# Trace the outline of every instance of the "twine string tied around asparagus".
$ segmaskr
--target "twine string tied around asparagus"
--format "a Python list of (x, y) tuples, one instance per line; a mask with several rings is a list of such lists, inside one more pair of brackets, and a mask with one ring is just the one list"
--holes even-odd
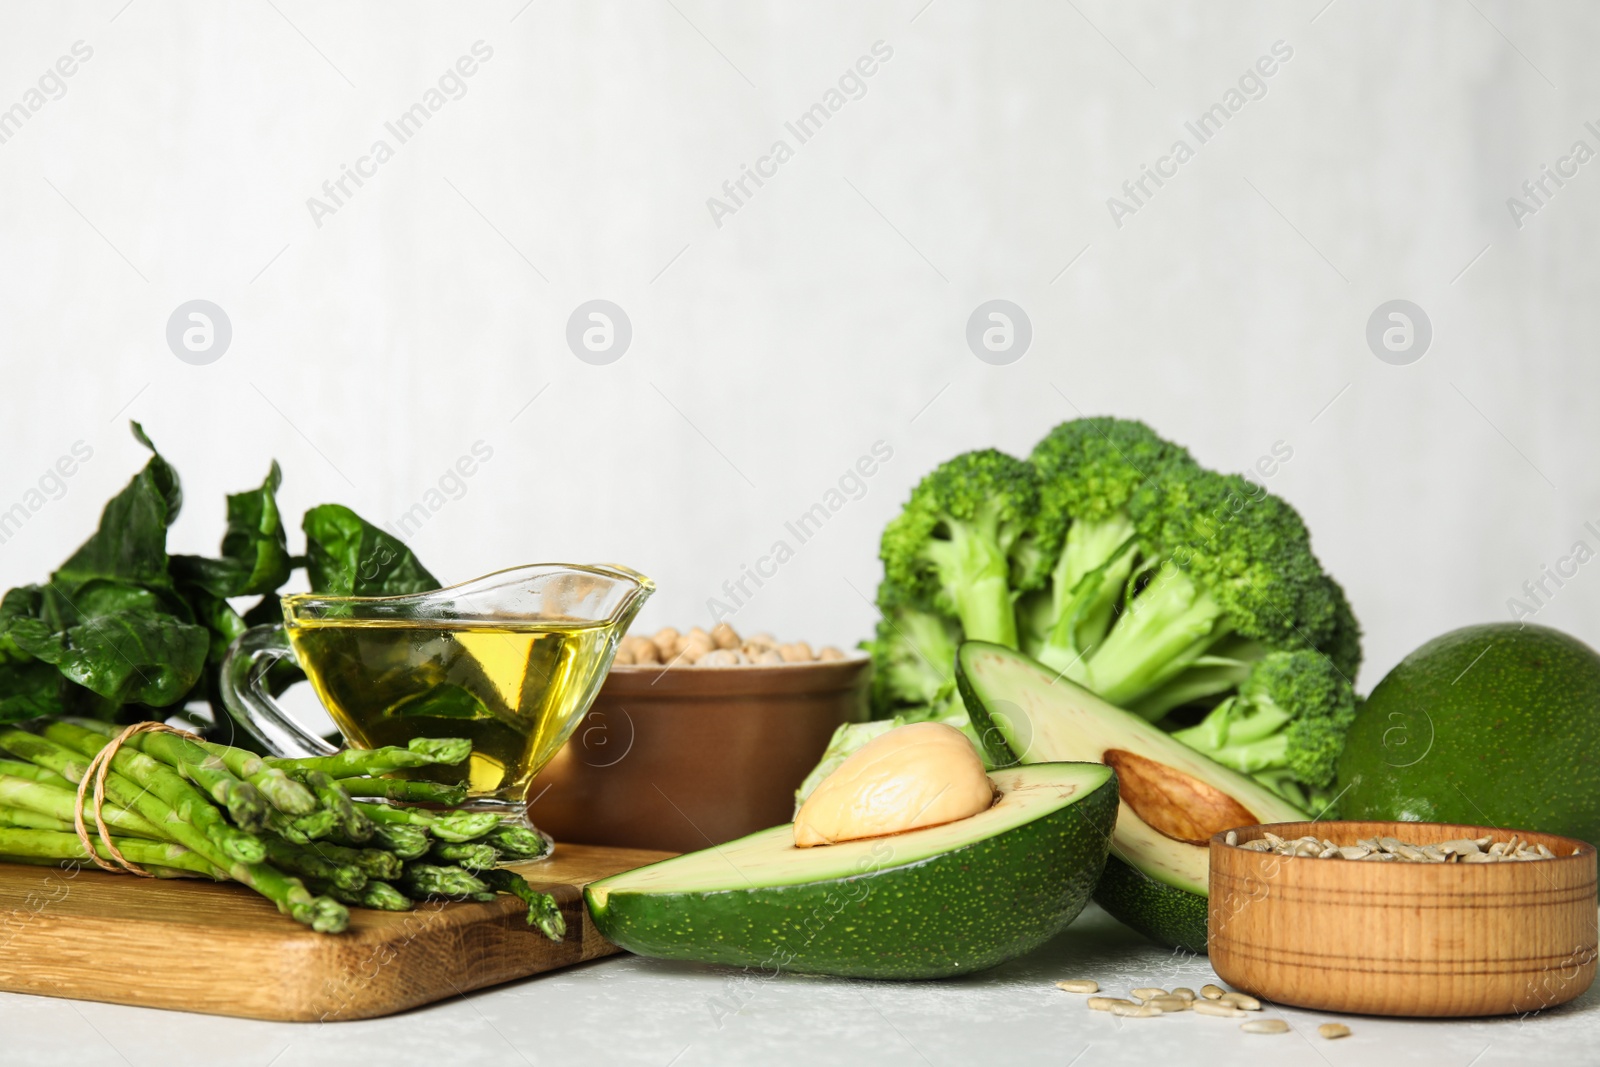
[[(152, 873), (124, 857), (115, 844), (102, 816), (105, 799), (106, 779), (111, 770), (114, 756), (124, 743), (140, 732), (168, 732), (190, 740), (201, 740), (199, 735), (154, 720), (131, 724), (95, 754), (78, 784), (74, 812), (74, 824), (77, 835), (90, 859), (102, 869), (114, 873), (130, 873), (142, 877), (155, 878)], [(111, 861), (100, 856), (88, 832), (85, 816), (86, 796), (92, 784), (92, 812), (99, 839)]]

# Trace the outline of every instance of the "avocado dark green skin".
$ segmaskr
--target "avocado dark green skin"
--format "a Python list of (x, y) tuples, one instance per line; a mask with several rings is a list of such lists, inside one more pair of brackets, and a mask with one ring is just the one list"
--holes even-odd
[[(1159, 944), (1200, 954), (1207, 953), (1208, 898), (1156, 880), (1115, 856), (1109, 856), (1093, 894), (1094, 901), (1116, 919)], [(1019, 761), (988, 714), (987, 707), (968, 679), (963, 658), (957, 656), (955, 676), (959, 692), (993, 766), (1002, 767), (1015, 764)]]
[(1208, 898), (1159, 882), (1114, 856), (1110, 856), (1093, 896), (1096, 903), (1116, 919), (1159, 944), (1203, 955), (1207, 953)]
[(914, 863), (839, 879), (797, 885), (681, 894), (612, 893), (601, 908), (590, 907), (596, 926), (609, 940), (638, 955), (790, 972), (876, 979), (926, 979), (953, 976), (986, 969), (1026, 953), (1064, 929), (1083, 910), (1103, 869), (1119, 800), (1114, 773), (1103, 785), (1071, 804), (1005, 833)]
[(1574, 637), (1546, 627), (1496, 623), (1463, 628), (1434, 639), (1407, 656), (1375, 688), (1349, 731), (1338, 774), (1343, 817), (1353, 819), (1454, 822), (1557, 833), (1593, 843), (1600, 840), (1600, 655)]

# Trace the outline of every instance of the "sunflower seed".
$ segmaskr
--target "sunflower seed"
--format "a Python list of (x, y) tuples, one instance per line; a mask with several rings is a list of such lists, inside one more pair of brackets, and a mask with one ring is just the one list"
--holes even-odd
[(1318, 1026), (1318, 1032), (1321, 1037), (1331, 1040), (1349, 1036), (1352, 1032), (1348, 1026), (1337, 1023), (1326, 1023)]
[(1165, 1013), (1178, 1012), (1189, 1010), (1192, 1001), (1178, 996), (1166, 995), (1147, 999), (1144, 1003), (1148, 1006), (1156, 1008)]
[(1230, 1018), (1244, 1018), (1250, 1013), (1240, 1010), (1232, 1005), (1213, 1000), (1197, 1000), (1191, 1006), (1191, 1010), (1202, 1015)]
[(1186, 987), (1178, 987), (1172, 990), (1172, 995), (1176, 996), (1191, 1002), (1197, 999), (1194, 991)]
[(1266, 1019), (1254, 1019), (1241, 1024), (1240, 1029), (1247, 1033), (1272, 1034), (1281, 1034), (1289, 1031), (1289, 1025), (1282, 1019), (1270, 1018)]
[(1236, 831), (1230, 830), (1225, 833), (1225, 844), (1232, 846), (1234, 846), (1238, 844)]
[(1141, 1001), (1147, 1001), (1155, 997), (1168, 995), (1166, 990), (1156, 987), (1142, 987), (1131, 990), (1131, 995)]
[(1160, 1009), (1148, 1005), (1114, 1004), (1108, 1009), (1112, 1015), (1124, 1017), (1153, 1017), (1162, 1014)]
[(1215, 1000), (1223, 996), (1228, 991), (1214, 984), (1206, 984), (1201, 987), (1200, 993), (1206, 1000)]
[(1091, 994), (1099, 991), (1098, 983), (1093, 980), (1065, 980), (1054, 983), (1056, 987), (1065, 991), (1075, 993)]
[(1261, 1005), (1258, 999), (1247, 994), (1236, 992), (1229, 992), (1219, 998), (1221, 1002), (1246, 1011), (1261, 1011)]
[(1120, 1006), (1134, 1007), (1138, 1006), (1132, 1001), (1120, 998), (1096, 996), (1090, 996), (1086, 1002), (1088, 1007), (1092, 1010), (1103, 1011), (1110, 1011), (1113, 1007)]

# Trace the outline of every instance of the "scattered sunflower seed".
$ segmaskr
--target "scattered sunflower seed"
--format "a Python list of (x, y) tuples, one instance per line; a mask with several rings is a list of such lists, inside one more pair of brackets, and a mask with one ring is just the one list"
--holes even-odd
[(1086, 1003), (1091, 1010), (1104, 1011), (1110, 1011), (1113, 1007), (1120, 1006), (1134, 1007), (1138, 1006), (1132, 1001), (1121, 998), (1094, 996), (1090, 996)]
[(1222, 996), (1219, 1001), (1245, 1011), (1261, 1011), (1260, 1001), (1256, 998), (1247, 994), (1236, 992), (1229, 992)]
[(1093, 980), (1065, 980), (1054, 983), (1056, 987), (1065, 991), (1074, 993), (1093, 994), (1099, 991), (1098, 983)]
[(1108, 1009), (1111, 1014), (1122, 1017), (1132, 1017), (1137, 1018), (1158, 1016), (1162, 1013), (1160, 1009), (1144, 1004), (1138, 1005), (1120, 1004), (1114, 1004)]
[(1230, 1018), (1242, 1018), (1250, 1014), (1230, 1004), (1212, 1000), (1196, 1000), (1191, 1006), (1191, 1010), (1202, 1015)]
[(1159, 996), (1164, 996), (1168, 995), (1166, 990), (1158, 987), (1140, 987), (1132, 990), (1130, 995), (1142, 1001), (1147, 1001), (1152, 998)]
[(1318, 1026), (1318, 1032), (1321, 1037), (1331, 1040), (1350, 1036), (1351, 1031), (1348, 1026), (1337, 1023), (1326, 1023)]
[(1171, 1013), (1189, 1010), (1192, 1002), (1177, 996), (1167, 995), (1147, 999), (1144, 1003), (1148, 1006), (1156, 1008), (1165, 1013)]
[(1172, 990), (1172, 995), (1192, 1002), (1196, 999), (1196, 995), (1194, 991), (1186, 987), (1178, 987)]
[(1224, 995), (1227, 991), (1220, 987), (1214, 984), (1204, 984), (1200, 991), (1202, 996), (1208, 1000), (1215, 1000)]
[(1272, 1034), (1281, 1034), (1289, 1031), (1289, 1026), (1283, 1019), (1267, 1018), (1265, 1019), (1253, 1019), (1240, 1025), (1240, 1029), (1247, 1033)]

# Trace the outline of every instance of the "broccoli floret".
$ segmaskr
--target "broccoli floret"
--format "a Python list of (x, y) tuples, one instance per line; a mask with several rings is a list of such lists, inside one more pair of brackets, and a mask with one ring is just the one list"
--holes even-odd
[(1345, 736), (1357, 710), (1352, 685), (1328, 656), (1313, 650), (1269, 653), (1255, 665), (1236, 694), (1222, 701), (1197, 725), (1174, 732), (1173, 736), (1191, 748), (1256, 779), (1299, 807), (1316, 811), (1326, 807)]
[(874, 663), (871, 699), (874, 719), (905, 715), (909, 721), (939, 717), (956, 709), (953, 661), (961, 633), (954, 622), (906, 605), (886, 605), (878, 623), (875, 638), (861, 646), (872, 655)]
[(1358, 633), (1340, 589), (1326, 574), (1311, 551), (1304, 524), (1291, 506), (1243, 477), (1221, 475), (1190, 464), (1169, 464), (1136, 488), (1128, 503), (1139, 558), (1125, 584), (1119, 613), (1103, 640), (1064, 673), (1108, 700), (1155, 721), (1174, 708), (1235, 689), (1255, 661), (1269, 651), (1311, 648), (1336, 654), (1336, 666), (1347, 675), (1353, 674), (1359, 659)]
[(1035, 580), (1026, 573), (1027, 565), (1012, 558), (1037, 511), (1038, 491), (1037, 474), (1031, 465), (994, 449), (962, 454), (940, 466), (918, 484), (901, 513), (886, 526), (881, 545), (887, 591), (880, 591), (880, 602), (927, 605), (939, 613), (958, 619), (965, 637), (1017, 647), (1013, 577), (1022, 589)]
[(1083, 660), (1105, 637), (1139, 557), (1135, 525), (1127, 507), (1136, 492), (1172, 465), (1195, 466), (1186, 450), (1159, 437), (1142, 422), (1095, 416), (1062, 423), (1036, 445), (1029, 459), (1040, 475), (1040, 504), (1032, 539), (1048, 563), (1048, 608), (1041, 593), (1020, 608), (1025, 647), (1048, 665), (1065, 672)]

